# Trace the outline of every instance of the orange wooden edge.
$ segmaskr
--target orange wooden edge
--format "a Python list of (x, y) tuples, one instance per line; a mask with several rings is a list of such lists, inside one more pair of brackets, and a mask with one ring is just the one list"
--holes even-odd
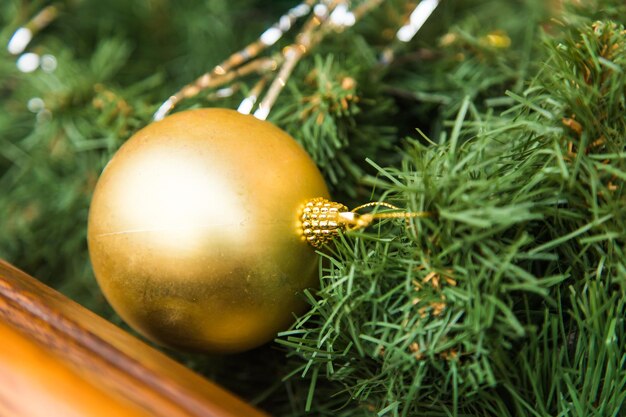
[(225, 390), (201, 377), (163, 354), (9, 264), (0, 259), (0, 416), (47, 417), (99, 416), (140, 417), (152, 416), (175, 417), (207, 416), (214, 417), (268, 417)]

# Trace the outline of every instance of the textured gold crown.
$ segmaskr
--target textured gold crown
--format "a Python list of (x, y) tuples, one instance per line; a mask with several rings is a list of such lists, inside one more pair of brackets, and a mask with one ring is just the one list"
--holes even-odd
[(315, 248), (319, 248), (331, 240), (344, 230), (357, 230), (367, 227), (376, 219), (402, 218), (407, 220), (416, 217), (427, 217), (433, 214), (429, 212), (399, 212), (365, 213), (361, 214), (356, 212), (365, 208), (382, 207), (393, 210), (401, 210), (397, 207), (386, 202), (370, 202), (357, 207), (350, 211), (345, 205), (322, 198), (315, 198), (310, 200), (304, 205), (300, 216), (301, 234), (308, 243)]
[(319, 248), (336, 236), (345, 226), (344, 222), (339, 218), (341, 212), (348, 212), (348, 208), (343, 204), (330, 201), (323, 198), (316, 198), (307, 202), (304, 207), (300, 218), (301, 222), (302, 232), (304, 239), (315, 248)]

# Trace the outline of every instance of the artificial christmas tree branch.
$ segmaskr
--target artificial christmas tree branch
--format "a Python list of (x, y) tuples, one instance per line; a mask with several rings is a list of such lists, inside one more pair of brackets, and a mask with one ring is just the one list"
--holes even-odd
[[(626, 34), (623, 27), (609, 21), (581, 25), (564, 33), (561, 39), (545, 38), (546, 65), (522, 95), (510, 94), (519, 103), (499, 116), (489, 112), (469, 114), (470, 100), (464, 100), (450, 134), (435, 146), (414, 142), (407, 148), (402, 167), (383, 169), (376, 165), (379, 175), (369, 181), (391, 202), (418, 210), (437, 210), (437, 221), (421, 220), (408, 229), (382, 224), (377, 232), (362, 232), (343, 242), (329, 256), (329, 266), (321, 277), (322, 290), (310, 300), (312, 308), (280, 342), (305, 360), (301, 370), (316, 385), (321, 377), (340, 382), (357, 400), (374, 401), (403, 416), (443, 408), (461, 414), (493, 406), (499, 415), (530, 415), (538, 408), (555, 415), (565, 408), (577, 415), (616, 415), (623, 405), (624, 395), (602, 384), (602, 379), (584, 380), (584, 357), (605, 358), (593, 372), (612, 375), (622, 388), (626, 377), (619, 363), (626, 355), (619, 342), (624, 336), (623, 310), (619, 302), (608, 311), (576, 308), (577, 303), (594, 303), (606, 297), (623, 297), (624, 243), (623, 186), (619, 180), (626, 172), (623, 164), (626, 90), (623, 65)], [(537, 380), (528, 377), (520, 387), (518, 367), (509, 365), (522, 362), (526, 371), (547, 367), (549, 362), (530, 365), (529, 353), (536, 360), (556, 361), (549, 378), (565, 378), (565, 389), (570, 395), (584, 389), (590, 397), (578, 398), (574, 409), (557, 399), (547, 404)], [(595, 328), (612, 342), (603, 345), (579, 334), (591, 316), (609, 326)], [(537, 333), (560, 307), (570, 312), (562, 312), (563, 330), (560, 334)], [(557, 358), (534, 355), (546, 343), (574, 351)], [(503, 387), (510, 395), (488, 399), (490, 394)], [(570, 119), (580, 120), (580, 128), (572, 129)], [(571, 305), (560, 295), (564, 291), (570, 294)], [(368, 376), (345, 369), (369, 370)], [(578, 372), (566, 369), (574, 363), (581, 367)], [(419, 400), (427, 397), (434, 408)], [(453, 286), (444, 280), (453, 277)], [(525, 400), (527, 391), (535, 394)]]

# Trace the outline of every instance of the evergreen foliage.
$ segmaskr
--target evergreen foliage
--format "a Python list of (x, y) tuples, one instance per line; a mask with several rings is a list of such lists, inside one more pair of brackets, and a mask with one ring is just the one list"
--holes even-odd
[[(171, 352), (180, 359), (278, 416), (361, 416), (620, 416), (626, 400), (626, 217), (624, 187), (626, 176), (626, 33), (623, 23), (626, 7), (621, 0), (566, 1), (561, 7), (538, 0), (511, 2), (488, 0), (444, 1), (415, 41), (399, 52), (392, 66), (377, 62), (389, 30), (400, 25), (404, 1), (390, 0), (353, 28), (332, 37), (299, 65), (271, 116), (273, 122), (290, 132), (315, 159), (340, 201), (385, 201), (413, 211), (430, 211), (436, 215), (425, 219), (385, 220), (365, 230), (347, 234), (321, 252), (320, 288), (304, 294), (312, 308), (272, 345), (228, 359)], [(64, 2), (61, 17), (35, 38), (29, 50), (57, 57), (56, 70), (21, 73), (6, 50), (0, 55), (0, 255), (111, 320), (120, 323), (99, 293), (88, 264), (85, 235), (88, 202), (100, 170), (125, 139), (148, 122), (161, 100), (255, 37), (294, 2), (200, 1), (114, 1), (102, 2)], [(14, 1), (0, 5), (0, 45), (46, 3)], [(235, 106), (241, 97), (218, 102), (204, 96), (185, 106)]]

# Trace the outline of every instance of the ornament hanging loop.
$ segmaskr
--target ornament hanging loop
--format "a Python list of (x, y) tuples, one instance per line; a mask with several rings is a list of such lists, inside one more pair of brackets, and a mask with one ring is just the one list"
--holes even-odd
[(400, 208), (385, 202), (373, 202), (367, 203), (350, 210), (343, 204), (330, 201), (323, 198), (315, 198), (307, 202), (302, 210), (300, 218), (301, 234), (308, 243), (315, 248), (319, 248), (336, 237), (343, 231), (354, 231), (363, 229), (369, 226), (376, 220), (396, 218), (397, 219), (404, 219), (408, 222), (412, 218), (432, 217), (433, 212), (409, 212), (401, 211), (374, 213), (357, 213), (364, 209), (374, 207), (383, 207), (393, 210), (401, 210)]

